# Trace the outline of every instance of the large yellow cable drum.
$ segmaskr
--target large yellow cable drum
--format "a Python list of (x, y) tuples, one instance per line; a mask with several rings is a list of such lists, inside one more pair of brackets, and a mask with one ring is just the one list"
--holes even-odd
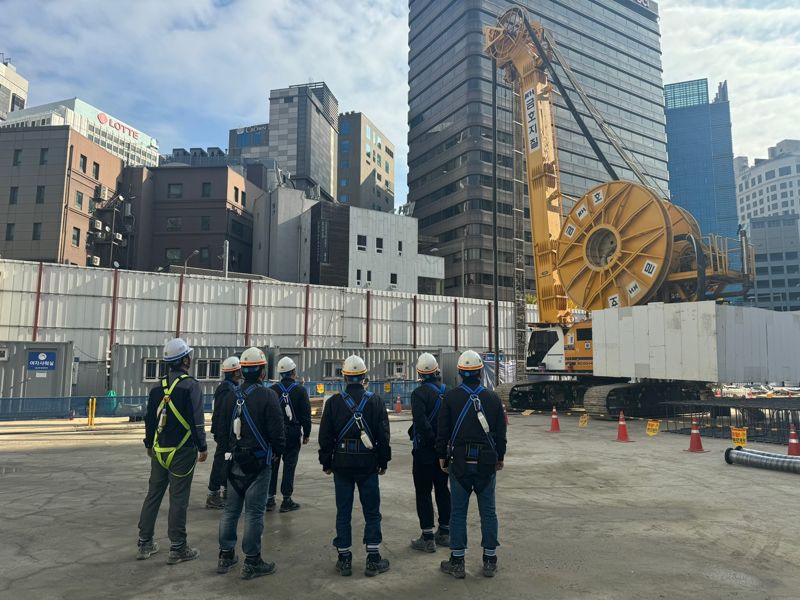
[[(615, 181), (597, 186), (577, 201), (564, 222), (557, 244), (557, 267), (565, 292), (578, 307), (589, 310), (644, 304), (655, 295), (669, 273), (673, 250), (673, 233), (672, 218), (665, 203), (645, 186), (626, 181)], [(693, 229), (688, 222), (683, 227)]]

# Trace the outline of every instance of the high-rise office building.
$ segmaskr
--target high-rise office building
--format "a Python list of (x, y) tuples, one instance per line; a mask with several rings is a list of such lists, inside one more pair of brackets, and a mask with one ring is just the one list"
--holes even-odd
[(338, 184), (338, 200), (342, 203), (357, 207), (390, 212), (394, 210), (394, 189), (395, 173), (394, 144), (361, 112), (349, 112), (339, 115)]
[[(658, 8), (653, 0), (575, 0), (568, 3), (555, 0), (472, 0), (446, 4), (421, 0), (410, 0), (409, 109), (409, 201), (425, 235), (437, 236), (439, 252), (446, 260), (445, 294), (484, 298), (492, 297), (491, 182), (492, 165), (491, 98), (491, 61), (484, 53), (483, 25), (495, 23), (498, 16), (512, 6), (522, 5), (550, 31), (595, 105), (666, 195), (668, 178)], [(498, 91), (498, 252), (501, 299), (511, 299), (515, 262), (514, 253), (513, 182), (512, 98), (506, 83)], [(562, 191), (570, 198), (580, 197), (595, 185), (609, 178), (560, 98), (554, 94)], [(597, 129), (587, 111), (581, 110), (605, 153), (622, 178), (634, 177)], [(526, 208), (523, 226), (527, 290), (533, 286), (530, 229)]]
[(709, 103), (708, 82), (706, 78), (665, 85), (665, 101), (670, 197), (673, 202), (685, 208), (696, 218), (703, 234), (715, 234), (730, 238), (737, 238), (736, 197), (730, 111), (727, 82), (720, 83), (714, 101)]
[(792, 214), (800, 214), (800, 140), (786, 139), (768, 149), (768, 159), (756, 158), (753, 165), (749, 165), (748, 157), (736, 157), (735, 162), (737, 189), (737, 208), (739, 223), (745, 227), (750, 220), (757, 217)]
[(0, 52), (0, 121), (4, 121), (11, 112), (24, 109), (27, 101), (29, 83), (25, 78), (18, 74), (14, 65)]
[(783, 311), (800, 311), (800, 217), (795, 213), (754, 217), (748, 221), (747, 226), (749, 237), (754, 250), (755, 268), (755, 285), (750, 294), (751, 303), (757, 307)]

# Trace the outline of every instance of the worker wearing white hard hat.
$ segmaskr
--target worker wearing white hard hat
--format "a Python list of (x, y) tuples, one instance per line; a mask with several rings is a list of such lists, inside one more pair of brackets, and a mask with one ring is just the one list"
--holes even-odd
[(370, 577), (388, 571), (390, 562), (380, 556), (380, 544), (382, 540), (381, 526), (379, 476), (385, 473), (391, 456), (388, 415), (383, 400), (377, 395), (365, 389), (363, 383), (369, 368), (358, 354), (346, 358), (342, 366), (345, 390), (330, 397), (325, 404), (319, 430), (319, 459), (325, 473), (333, 475), (337, 510), (336, 523), (336, 536), (333, 541), (338, 554), (336, 569), (343, 576), (352, 575), (352, 533), (351, 522), (355, 488), (357, 487), (365, 521), (364, 540), (366, 547), (366, 560), (365, 575)]
[(160, 549), (154, 538), (154, 529), (162, 498), (168, 486), (170, 491), (170, 504), (168, 531), (170, 542), (169, 565), (195, 559), (200, 554), (187, 543), (186, 516), (195, 464), (207, 460), (207, 450), (203, 404), (200, 385), (189, 373), (192, 349), (183, 339), (175, 338), (165, 343), (162, 356), (170, 371), (149, 394), (145, 424), (146, 433), (144, 442), (151, 460), (151, 468), (148, 493), (144, 501), (140, 516), (137, 560), (145, 560)]
[(228, 432), (227, 451), (230, 458), (228, 473), (228, 495), (219, 526), (219, 549), (217, 573), (227, 573), (239, 562), (236, 554), (238, 522), (244, 510), (244, 528), (241, 544), (245, 557), (240, 573), (245, 580), (271, 574), (275, 571), (275, 564), (262, 559), (262, 538), (265, 508), (274, 457), (280, 456), (285, 450), (285, 432), (278, 398), (273, 391), (262, 384), (267, 364), (266, 355), (258, 347), (246, 348), (239, 358), (243, 379), (237, 389), (224, 393), (219, 430)]
[(289, 356), (284, 356), (278, 361), (277, 369), (280, 381), (272, 386), (272, 390), (278, 395), (283, 413), (287, 440), (286, 448), (280, 460), (274, 463), (270, 484), (266, 511), (273, 511), (276, 505), (275, 497), (277, 490), (280, 462), (284, 463), (281, 484), (282, 502), (278, 510), (283, 513), (298, 510), (301, 506), (292, 499), (296, 467), (298, 462), (301, 446), (308, 443), (311, 431), (311, 408), (308, 393), (302, 384), (297, 381), (296, 363)]
[(206, 508), (213, 509), (223, 509), (227, 494), (227, 483), (225, 454), (227, 450), (227, 433), (220, 431), (219, 420), (225, 392), (236, 390), (242, 378), (240, 362), (238, 356), (230, 356), (223, 361), (221, 368), (223, 379), (215, 391), (211, 424), (211, 431), (216, 444), (209, 481), (206, 502)]
[(502, 470), (506, 446), (506, 426), (504, 409), (497, 394), (481, 386), (482, 359), (478, 353), (468, 350), (459, 357), (458, 370), (462, 384), (445, 394), (439, 419), (436, 447), (442, 469), (448, 468), (451, 494), (450, 542), (451, 556), (439, 566), (442, 571), (457, 578), (465, 577), (465, 553), (467, 545), (467, 529), (466, 525), (470, 496), (474, 491), (478, 502), (481, 524), (483, 555), (483, 575), (492, 578), (497, 571), (498, 521), (495, 509), (496, 472)]
[[(425, 352), (418, 357), (416, 369), (421, 384), (411, 393), (412, 424), (408, 432), (412, 442), (412, 474), (416, 495), (416, 506), (421, 532), (421, 536), (411, 542), (412, 549), (430, 553), (435, 552), (436, 546), (449, 547), (450, 493), (448, 486), (448, 476), (439, 467), (435, 444), (438, 427), (438, 415), (447, 389), (441, 380), (438, 362), (432, 354)], [(438, 515), (438, 528), (434, 533), (434, 508), (431, 496), (434, 493)]]

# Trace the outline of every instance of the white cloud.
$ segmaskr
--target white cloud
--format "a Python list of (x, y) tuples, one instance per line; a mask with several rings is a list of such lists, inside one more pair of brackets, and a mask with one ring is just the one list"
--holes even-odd
[(800, 138), (800, 80), (797, 76), (797, 67), (800, 63), (800, 3), (796, 0), (662, 0), (660, 4), (664, 78), (665, 84), (692, 79), (708, 78), (713, 97), (717, 83), (727, 79), (732, 112), (734, 153), (752, 158), (766, 156), (768, 147), (785, 138)]

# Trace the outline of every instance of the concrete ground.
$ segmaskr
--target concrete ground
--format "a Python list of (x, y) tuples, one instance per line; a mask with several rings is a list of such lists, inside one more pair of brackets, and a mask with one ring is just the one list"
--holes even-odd
[[(141, 441), (142, 425), (104, 424), (92, 432), (66, 427), (15, 428), (0, 424), (0, 597), (17, 599), (158, 598), (215, 599), (225, 597), (264, 598), (433, 598), (446, 594), (455, 598), (640, 599), (792, 599), (800, 597), (800, 552), (796, 541), (798, 476), (724, 464), (725, 441), (703, 439), (708, 454), (687, 454), (688, 436), (663, 433), (648, 439), (641, 421), (628, 424), (634, 444), (615, 443), (616, 423), (592, 421), (587, 429), (579, 429), (576, 417), (561, 417), (562, 434), (547, 434), (550, 417), (512, 415), (506, 469), (499, 474), (500, 571), (493, 581), (481, 577), (477, 508), (471, 509), (466, 580), (457, 581), (438, 572), (438, 562), (448, 555), (443, 549), (433, 555), (414, 553), (407, 545), (418, 533), (410, 471), (410, 444), (405, 433), (408, 423), (392, 421), (394, 457), (387, 475), (381, 479), (384, 539), (383, 554), (392, 561), (391, 571), (372, 580), (363, 576), (364, 547), (355, 547), (353, 578), (341, 578), (334, 573), (335, 552), (331, 546), (334, 522), (333, 484), (321, 471), (312, 445), (302, 451), (294, 498), (304, 506), (296, 513), (266, 515), (263, 556), (278, 563), (276, 575), (243, 582), (236, 571), (224, 576), (215, 575), (219, 513), (203, 508), (210, 463), (198, 465), (188, 523), (190, 543), (202, 552), (198, 561), (168, 567), (164, 550), (147, 561), (135, 561), (138, 512), (147, 487), (148, 463)], [(157, 539), (166, 547), (166, 505), (157, 526)], [(360, 539), (363, 520), (355, 510), (354, 539)], [(755, 445), (768, 451), (786, 452), (784, 447)]]

